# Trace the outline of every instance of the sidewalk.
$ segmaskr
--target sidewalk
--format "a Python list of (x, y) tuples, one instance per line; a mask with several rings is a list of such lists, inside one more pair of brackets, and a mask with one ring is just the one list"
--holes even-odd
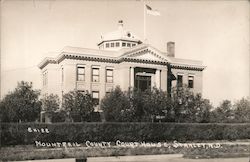
[[(166, 155), (146, 155), (130, 156), (102, 157), (93, 157), (87, 158), (87, 162), (236, 162), (234, 161), (241, 162), (249, 162), (249, 157), (243, 158), (226, 158), (206, 159), (186, 159), (182, 158), (182, 154), (170, 154)], [(38, 160), (18, 161), (14, 161), (17, 162), (74, 162), (77, 160), (73, 159), (52, 159), (48, 160)]]
[(181, 157), (184, 155), (180, 154), (166, 154), (164, 155), (145, 155), (129, 156), (125, 156), (101, 157), (91, 157), (87, 159), (87, 162), (136, 162), (158, 162), (159, 160), (162, 161), (171, 160), (183, 158)]
[(241, 158), (224, 158), (206, 159), (186, 159), (182, 158), (182, 154), (171, 154), (167, 155), (146, 155), (140, 156), (142, 155), (134, 156), (126, 156), (108, 157), (102, 157), (92, 158), (88, 158), (87, 162), (237, 162), (249, 162), (249, 157)]

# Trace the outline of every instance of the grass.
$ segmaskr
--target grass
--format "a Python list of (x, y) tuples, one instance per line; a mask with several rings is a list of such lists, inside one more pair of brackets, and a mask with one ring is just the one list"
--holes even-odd
[(210, 150), (202, 149), (191, 149), (187, 150), (184, 154), (184, 158), (221, 158), (225, 158), (242, 157), (249, 157), (250, 155), (250, 144), (248, 145), (241, 145), (237, 144), (233, 145), (223, 144), (221, 148), (219, 149), (208, 149)]
[(183, 154), (185, 158), (213, 158), (236, 157), (245, 157), (249, 156), (250, 150), (250, 145), (242, 144), (235, 144), (231, 145), (227, 144), (221, 144), (222, 147), (217, 149), (211, 148), (188, 148), (180, 147), (176, 148), (158, 147), (149, 147), (151, 148), (143, 147), (127, 148), (117, 147), (101, 148), (95, 147), (89, 148), (85, 147), (71, 148), (66, 149), (64, 148), (38, 148), (32, 145), (19, 146), (9, 147), (2, 147), (0, 150), (0, 159), (3, 161), (17, 160), (15, 161), (24, 160), (52, 159), (71, 158), (98, 157), (101, 156), (115, 156), (138, 155), (144, 155), (167, 154)]

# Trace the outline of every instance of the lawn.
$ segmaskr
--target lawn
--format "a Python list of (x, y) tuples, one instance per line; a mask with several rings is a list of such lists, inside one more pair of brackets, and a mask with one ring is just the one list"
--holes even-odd
[(192, 147), (197, 145), (197, 143), (192, 143), (195, 145), (191, 146), (184, 143), (181, 143), (184, 145), (177, 147), (166, 147), (162, 146), (150, 147), (123, 147), (119, 146), (103, 147), (71, 147), (51, 148), (37, 147), (34, 145), (14, 146), (2, 147), (0, 150), (0, 156), (2, 161), (17, 160), (23, 160), (46, 159), (74, 158), (92, 157), (109, 156), (115, 156), (138, 155), (146, 155), (169, 154), (183, 154), (183, 158), (214, 158), (237, 157), (245, 157), (249, 156), (250, 150), (250, 141), (239, 142), (215, 141), (212, 143), (220, 143), (220, 147), (216, 148), (206, 147)]

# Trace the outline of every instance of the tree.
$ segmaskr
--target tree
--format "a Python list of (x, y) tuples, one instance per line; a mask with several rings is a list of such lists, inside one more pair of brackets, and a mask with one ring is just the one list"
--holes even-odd
[(120, 87), (116, 87), (115, 89), (110, 92), (110, 94), (106, 95), (101, 102), (101, 107), (104, 113), (106, 121), (120, 121), (125, 122), (132, 121), (133, 119), (134, 113), (132, 109), (131, 108), (128, 95), (124, 92), (121, 91)]
[(183, 87), (177, 87), (173, 88), (172, 93), (172, 102), (174, 114), (175, 121), (178, 122), (209, 122), (210, 116), (210, 110), (212, 109), (212, 105), (210, 103), (208, 99), (203, 99), (200, 93), (196, 94), (191, 91), (185, 84)]
[(127, 92), (122, 92), (120, 88), (116, 87), (117, 88), (113, 91), (102, 100), (102, 107), (107, 121), (111, 121), (130, 122), (130, 121), (137, 122), (148, 122), (155, 121), (160, 116), (161, 121), (192, 122), (209, 122), (210, 115), (210, 111), (212, 106), (208, 100), (202, 98), (201, 94), (195, 94), (189, 89), (185, 87), (173, 89), (172, 94), (172, 98), (165, 92), (154, 87), (150, 89), (143, 91), (135, 89), (131, 89)]
[(113, 91), (102, 100), (102, 102), (101, 106), (104, 112), (105, 117), (107, 121), (131, 122), (150, 122), (155, 119), (156, 116), (164, 116), (166, 111), (167, 112), (171, 112), (171, 108), (172, 108), (170, 99), (168, 97), (167, 93), (156, 88), (154, 88), (151, 90), (142, 91), (135, 89), (130, 89), (129, 91), (125, 92), (121, 91), (120, 87), (116, 87)]
[(74, 122), (87, 121), (87, 120), (90, 115), (94, 110), (95, 103), (94, 102), (92, 97), (88, 92), (84, 93), (77, 91), (72, 91), (64, 95), (63, 96), (63, 101), (62, 106), (69, 116)]
[(157, 117), (160, 116), (165, 116), (168, 121), (171, 117), (170, 116), (172, 108), (171, 101), (171, 100), (168, 95), (167, 92), (165, 92), (156, 88), (157, 87), (153, 87), (152, 90), (150, 89), (147, 90), (138, 94), (137, 93), (138, 97), (142, 97), (140, 98), (142, 99), (136, 100), (142, 103), (142, 110), (143, 110), (142, 114), (137, 113), (140, 115), (143, 121), (151, 121)]
[(146, 121), (146, 120), (150, 121), (151, 120), (146, 118), (147, 110), (145, 110), (143, 100), (142, 101), (143, 92), (141, 90), (137, 89), (133, 89), (129, 91), (128, 92), (129, 99), (130, 103), (130, 107), (132, 108), (130, 108), (133, 112), (134, 116), (133, 117), (133, 121), (140, 122)]
[(186, 120), (187, 120), (188, 117), (190, 122), (192, 117), (193, 116), (189, 116), (190, 113), (192, 113), (193, 109), (189, 108), (192, 106), (195, 106), (191, 104), (193, 104), (194, 96), (193, 92), (192, 92), (185, 86), (181, 87), (174, 87), (171, 92), (172, 92), (172, 101), (174, 116), (175, 121), (178, 122), (182, 122)]
[(65, 110), (59, 110), (52, 113), (52, 120), (53, 124), (55, 122), (65, 122), (66, 120), (67, 114)]
[(248, 97), (248, 99), (242, 98), (241, 100), (237, 101), (234, 105), (235, 121), (238, 122), (250, 122), (250, 101)]
[(204, 99), (200, 98), (200, 94), (198, 94), (197, 97), (201, 99), (199, 100), (198, 100), (196, 112), (195, 117), (195, 122), (202, 123), (209, 123), (210, 121), (211, 115), (211, 111), (213, 107), (208, 99)]
[(60, 110), (60, 101), (58, 95), (51, 94), (49, 95), (44, 95), (42, 99), (41, 98), (42, 106), (42, 110), (43, 110), (46, 117), (51, 118), (49, 119), (53, 122), (61, 122), (65, 121), (66, 115), (64, 111), (62, 110)]
[(212, 111), (212, 115), (211, 122), (219, 122), (217, 123), (224, 122), (232, 122), (235, 116), (234, 115), (233, 107), (231, 101), (227, 100), (223, 100), (221, 103), (216, 109)]
[(47, 112), (50, 113), (54, 112), (58, 110), (59, 110), (60, 101), (58, 95), (51, 94), (49, 95), (42, 96), (44, 97), (41, 99), (42, 105), (42, 110)]
[(19, 82), (17, 86), (13, 92), (11, 92), (4, 97), (0, 104), (1, 110), (2, 117), (2, 121), (5, 122), (31, 122), (39, 119), (41, 108), (41, 103), (38, 99), (40, 92), (32, 89), (32, 83), (22, 81), (20, 82)]

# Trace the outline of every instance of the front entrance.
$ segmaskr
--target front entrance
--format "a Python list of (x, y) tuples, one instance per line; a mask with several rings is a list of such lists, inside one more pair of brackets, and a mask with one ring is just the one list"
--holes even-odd
[(147, 89), (151, 89), (152, 85), (152, 83), (151, 83), (153, 78), (151, 78), (155, 75), (156, 69), (147, 68), (135, 67), (134, 72), (134, 85), (136, 89), (140, 89), (141, 91), (145, 91)]
[(135, 86), (136, 88), (142, 90), (140, 91), (145, 91), (146, 89), (150, 89), (151, 87), (151, 76), (144, 76), (136, 75), (135, 80)]

